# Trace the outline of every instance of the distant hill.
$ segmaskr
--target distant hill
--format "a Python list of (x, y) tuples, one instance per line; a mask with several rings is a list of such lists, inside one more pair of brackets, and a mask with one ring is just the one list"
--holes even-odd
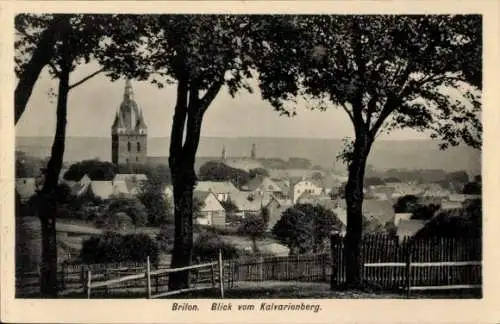
[[(395, 168), (416, 169), (442, 169), (448, 172), (460, 170), (464, 170), (471, 174), (481, 173), (481, 152), (468, 147), (456, 147), (440, 152), (437, 141), (427, 140), (399, 140), (395, 141), (377, 140), (367, 162), (379, 171)], [(223, 146), (226, 148), (226, 157), (242, 157), (249, 156), (252, 143), (256, 144), (257, 157), (266, 158), (271, 158), (275, 157), (285, 159), (292, 157), (301, 157), (310, 159), (312, 164), (330, 168), (334, 166), (342, 169), (342, 165), (334, 159), (342, 147), (342, 141), (338, 139), (264, 138), (227, 138), (203, 137), (200, 142), (198, 153), (199, 161), (206, 161), (208, 157), (219, 157)], [(69, 137), (66, 141), (65, 161), (69, 163), (85, 159), (98, 158), (105, 161), (109, 161), (111, 156), (111, 139), (98, 137)], [(44, 157), (49, 154), (52, 141), (51, 137), (16, 137), (16, 150), (24, 151), (29, 155), (40, 157)], [(167, 161), (166, 157), (169, 149), (169, 138), (149, 138), (148, 143), (148, 155), (154, 159)]]

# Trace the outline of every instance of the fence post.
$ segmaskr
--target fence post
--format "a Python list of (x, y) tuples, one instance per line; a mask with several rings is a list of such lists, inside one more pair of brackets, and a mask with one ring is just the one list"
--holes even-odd
[(215, 289), (216, 285), (215, 274), (216, 270), (215, 269), (215, 265), (213, 260), (212, 258), (211, 271), (212, 279), (211, 277), (212, 283), (212, 285)]
[(65, 290), (66, 289), (65, 280), (65, 263), (62, 263), (61, 268), (61, 282), (60, 286), (62, 290)]
[(326, 254), (325, 254), (321, 256), (322, 266), (322, 281), (325, 282), (327, 281), (326, 269), (327, 265), (327, 259), (328, 255)]
[(223, 271), (223, 266), (222, 253), (220, 249), (219, 251), (218, 257), (219, 275), (219, 282), (220, 288), (221, 298), (224, 298), (224, 290)]
[(260, 281), (264, 281), (264, 259), (262, 255), (263, 254), (259, 254), (259, 279)]
[(341, 259), (339, 254), (340, 248), (341, 237), (338, 232), (331, 235), (331, 243), (332, 265), (332, 270), (330, 282), (330, 287), (332, 291), (338, 286), (341, 272)]
[(147, 285), (147, 289), (148, 299), (151, 299), (151, 283), (150, 258), (151, 257), (147, 256), (147, 264), (146, 271)]
[(406, 269), (407, 275), (406, 282), (407, 298), (410, 298), (411, 292), (411, 282), (412, 270), (411, 272), (412, 267), (411, 262), (412, 264), (412, 250), (413, 240), (409, 238), (407, 242), (407, 256)]
[(89, 269), (87, 273), (87, 298), (90, 299), (91, 293), (91, 270)]

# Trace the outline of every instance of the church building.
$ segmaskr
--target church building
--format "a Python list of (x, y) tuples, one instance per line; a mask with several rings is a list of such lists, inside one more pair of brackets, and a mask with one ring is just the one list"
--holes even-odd
[(118, 109), (111, 129), (112, 137), (112, 161), (115, 165), (138, 164), (145, 164), (147, 161), (147, 127), (144, 121), (142, 113), (134, 99), (132, 86), (130, 80), (127, 79), (122, 103)]

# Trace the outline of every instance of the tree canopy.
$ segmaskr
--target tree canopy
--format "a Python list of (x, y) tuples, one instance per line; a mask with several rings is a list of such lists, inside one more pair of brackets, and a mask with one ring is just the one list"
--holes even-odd
[(231, 167), (221, 162), (209, 161), (200, 167), (198, 174), (199, 179), (202, 181), (228, 181), (232, 182), (235, 186), (239, 187), (245, 184), (249, 181), (251, 177), (250, 173), (243, 170)]
[(289, 247), (291, 254), (300, 254), (314, 251), (318, 251), (325, 247), (325, 241), (334, 230), (340, 231), (342, 225), (333, 212), (319, 205), (303, 204), (297, 204), (284, 211), (279, 221), (274, 226), (272, 230), (273, 236), (283, 244)]

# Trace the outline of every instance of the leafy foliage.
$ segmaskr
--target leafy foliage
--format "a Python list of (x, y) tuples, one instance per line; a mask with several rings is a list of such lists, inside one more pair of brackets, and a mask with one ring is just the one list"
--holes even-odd
[(267, 223), (263, 216), (264, 215), (250, 215), (244, 219), (242, 225), (237, 229), (240, 234), (248, 235), (251, 239), (253, 244), (253, 248), (254, 252), (258, 252), (258, 247), (256, 242), (257, 238), (259, 238), (263, 236), (267, 228)]
[(148, 256), (150, 257), (150, 262), (157, 265), (159, 254), (159, 249), (157, 244), (152, 238), (145, 234), (131, 234), (123, 235), (113, 232), (107, 232), (101, 235), (94, 235), (83, 242), (80, 257), (83, 263), (89, 264), (98, 263), (131, 262), (145, 262)]
[(146, 181), (142, 182), (139, 188), (139, 192), (137, 197), (145, 207), (147, 209), (148, 217), (148, 224), (155, 226), (159, 226), (168, 223), (173, 223), (173, 209), (163, 191), (164, 186), (160, 180), (149, 176)]
[(393, 206), (395, 213), (412, 213), (412, 219), (429, 219), (433, 217), (436, 211), (440, 210), (440, 205), (433, 203), (426, 203), (422, 202), (420, 198), (416, 196), (412, 195), (407, 195), (398, 199)]
[(297, 204), (284, 211), (280, 219), (275, 225), (272, 230), (274, 237), (282, 243), (290, 248), (290, 254), (305, 253), (311, 251), (318, 251), (326, 246), (326, 241), (332, 231), (335, 230), (340, 231), (342, 226), (333, 212), (319, 205), (303, 204)]
[(251, 176), (248, 172), (240, 169), (230, 167), (225, 164), (220, 162), (211, 161), (206, 163), (200, 167), (198, 175), (200, 180), (205, 181), (229, 181), (238, 187), (246, 183), (250, 180)]
[(78, 162), (71, 165), (64, 175), (64, 179), (72, 181), (79, 181), (84, 175), (88, 175), (91, 180), (106, 181), (113, 180), (117, 172), (117, 169), (115, 165), (111, 163), (106, 161), (102, 161), (95, 159), (91, 159)]
[(250, 178), (263, 177), (267, 177), (269, 176), (269, 172), (264, 168), (255, 168), (249, 170), (249, 174)]
[(482, 199), (474, 199), (464, 202), (462, 208), (454, 210), (443, 211), (428, 222), (426, 226), (416, 234), (419, 237), (454, 237), (458, 238), (469, 237), (482, 238)]
[(219, 250), (222, 252), (223, 258), (227, 259), (231, 259), (239, 257), (239, 252), (236, 247), (224, 241), (221, 237), (216, 234), (210, 233), (201, 233), (195, 241), (193, 251), (193, 258), (201, 260), (213, 260), (217, 258)]
[(132, 223), (135, 227), (142, 226), (146, 224), (148, 219), (148, 214), (147, 210), (143, 204), (139, 200), (135, 198), (119, 197), (113, 197), (115, 198), (110, 198), (106, 205), (104, 214), (103, 216), (106, 223), (111, 216), (117, 213), (124, 213), (130, 217)]

